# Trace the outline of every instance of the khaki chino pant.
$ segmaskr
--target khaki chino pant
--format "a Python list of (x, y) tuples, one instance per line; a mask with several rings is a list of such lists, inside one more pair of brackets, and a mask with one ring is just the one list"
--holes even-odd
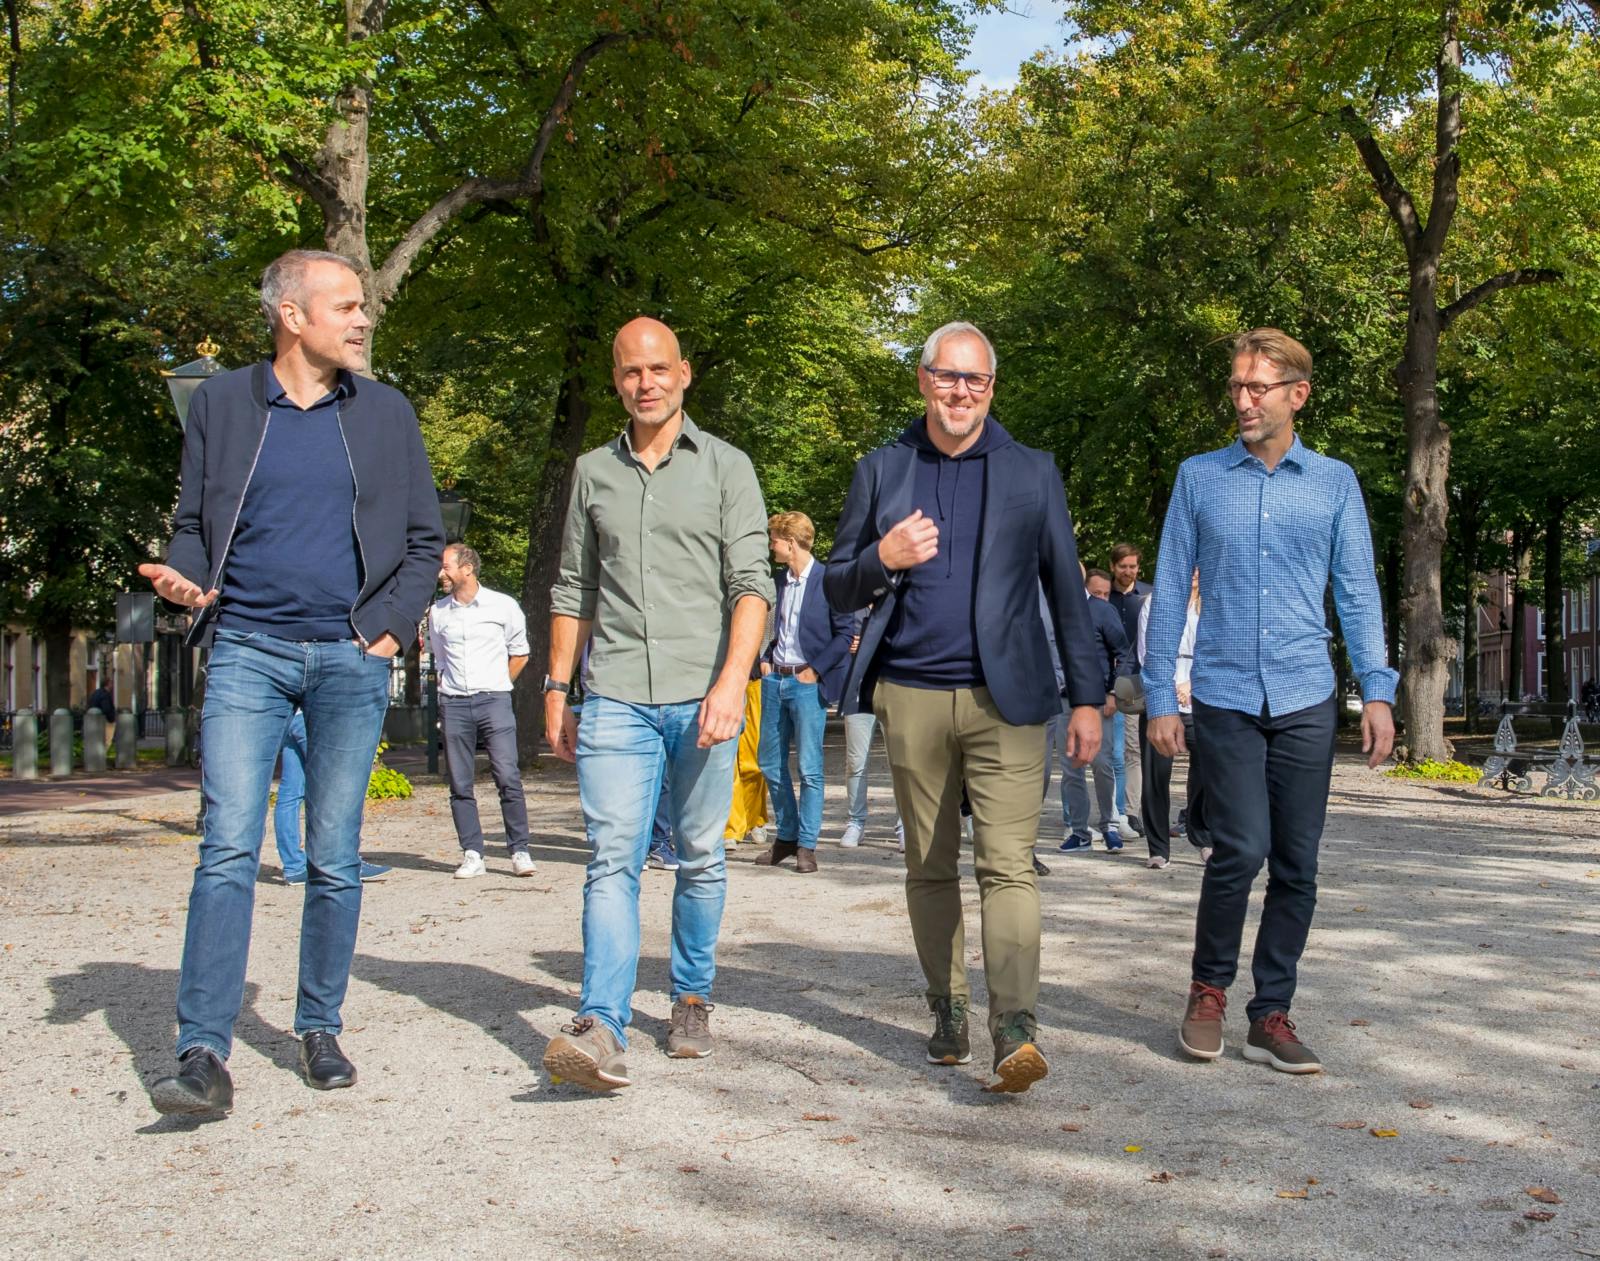
[(1040, 903), (1031, 854), (1037, 833), (1045, 752), (1045, 724), (1016, 726), (1003, 719), (986, 689), (928, 690), (880, 682), (874, 692), (874, 708), (884, 728), (896, 802), (905, 826), (908, 912), (929, 998), (971, 999), (965, 966), (964, 929), (958, 867), (961, 832), (959, 810), (964, 779), (972, 810), (983, 950), (990, 1001), (989, 1028), (992, 1037), (1003, 1014), (1036, 1012), (1040, 969)]

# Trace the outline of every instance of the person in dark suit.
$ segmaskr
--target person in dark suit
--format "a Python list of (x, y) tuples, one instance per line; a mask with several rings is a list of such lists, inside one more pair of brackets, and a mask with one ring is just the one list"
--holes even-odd
[[(905, 827), (908, 909), (935, 1025), (926, 1053), (930, 1063), (960, 1064), (972, 1058), (966, 1020), (969, 1002), (958, 866), (962, 781), (971, 799), (995, 1073), (994, 1090), (1019, 1093), (1049, 1071), (1036, 1044), (1040, 941), (1039, 893), (1032, 861), (1046, 751), (1045, 723), (1060, 710), (1063, 690), (1072, 708), (1066, 744), (1070, 759), (1092, 759), (1100, 740), (1099, 707), (1106, 699), (1061, 476), (1050, 454), (1019, 445), (988, 412), (997, 372), (993, 347), (974, 325), (952, 322), (932, 333), (924, 347), (916, 376), (927, 410), (896, 439), (858, 462), (823, 583), (829, 602), (839, 612), (873, 605), (845, 685), (842, 711), (872, 710), (884, 727), (895, 794)], [(1060, 652), (1066, 686), (1058, 690), (1038, 604), (1041, 586)]]
[[(823, 804), (823, 738), (827, 709), (841, 699), (854, 629), (851, 614), (832, 611), (821, 587), (822, 567), (811, 554), (815, 533), (811, 519), (801, 512), (781, 512), (769, 517), (769, 540), (774, 558), (782, 567), (778, 574), (773, 638), (762, 656), (762, 727), (758, 758), (771, 795), (775, 827), (775, 842), (756, 862), (774, 867), (793, 856), (798, 873), (815, 873)], [(801, 782), (797, 802), (788, 759), (793, 745)]]

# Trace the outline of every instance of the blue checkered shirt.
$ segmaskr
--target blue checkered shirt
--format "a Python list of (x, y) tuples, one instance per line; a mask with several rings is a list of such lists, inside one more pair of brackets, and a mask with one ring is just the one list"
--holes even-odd
[(1331, 575), (1339, 621), (1365, 701), (1393, 701), (1399, 675), (1387, 666), (1381, 607), (1365, 505), (1354, 470), (1342, 462), (1306, 449), (1298, 437), (1272, 472), (1237, 440), (1228, 448), (1191, 457), (1180, 467), (1162, 535), (1143, 669), (1148, 715), (1156, 717), (1180, 712), (1173, 680), (1193, 569), (1199, 567), (1202, 600), (1191, 679), (1193, 695), (1207, 705), (1250, 713), (1286, 714), (1326, 700), (1335, 686), (1323, 596)]

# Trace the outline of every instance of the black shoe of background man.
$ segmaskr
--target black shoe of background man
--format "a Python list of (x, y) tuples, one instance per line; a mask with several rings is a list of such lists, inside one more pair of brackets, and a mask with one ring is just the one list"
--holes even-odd
[(225, 1065), (212, 1051), (194, 1047), (181, 1058), (178, 1075), (159, 1078), (151, 1087), (151, 1099), (157, 1110), (163, 1114), (196, 1115), (229, 1113), (233, 1103), (233, 1086)]
[(341, 1051), (334, 1035), (319, 1030), (305, 1034), (301, 1043), (301, 1065), (307, 1082), (313, 1089), (328, 1090), (353, 1086), (356, 1079), (356, 1067)]
[(1050, 868), (1046, 865), (1035, 855), (1032, 858), (1033, 870), (1037, 876), (1045, 876), (1050, 874)]
[(1126, 817), (1126, 830), (1136, 836), (1144, 836), (1144, 829), (1140, 820), (1131, 814)]

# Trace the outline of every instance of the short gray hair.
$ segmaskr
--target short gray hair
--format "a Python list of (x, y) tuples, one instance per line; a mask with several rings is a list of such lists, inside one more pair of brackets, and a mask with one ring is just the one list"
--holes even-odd
[(281, 255), (267, 266), (263, 273), (260, 288), (260, 305), (269, 327), (274, 334), (278, 331), (280, 318), (279, 305), (286, 300), (304, 306), (303, 295), (306, 272), (311, 264), (318, 262), (335, 263), (358, 275), (358, 269), (352, 260), (335, 252), (320, 250), (294, 249)]
[(940, 326), (930, 335), (925, 343), (920, 360), (920, 366), (926, 369), (931, 368), (942, 341), (949, 337), (959, 335), (969, 335), (977, 337), (983, 344), (986, 349), (990, 373), (996, 372), (997, 363), (995, 350), (988, 337), (973, 324), (962, 321), (953, 321)]

